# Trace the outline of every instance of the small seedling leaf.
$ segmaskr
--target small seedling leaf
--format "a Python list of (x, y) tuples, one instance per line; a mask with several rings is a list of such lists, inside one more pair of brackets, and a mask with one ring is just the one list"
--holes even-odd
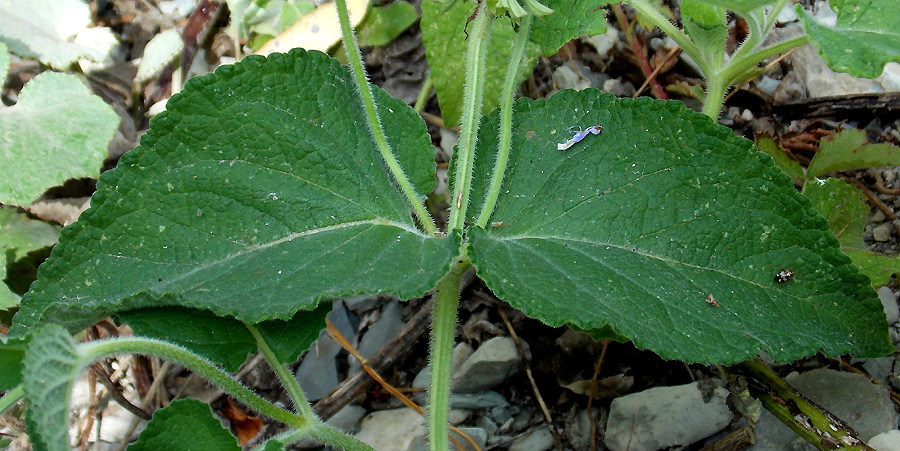
[(681, 10), (684, 27), (691, 39), (701, 50), (701, 55), (709, 60), (709, 67), (720, 67), (723, 63), (726, 40), (728, 33), (725, 8), (712, 5), (701, 0), (684, 0), (681, 4)]
[(73, 340), (69, 333), (58, 325), (50, 324), (42, 328), (30, 338), (25, 350), (23, 379), (26, 401), (28, 405), (26, 420), (28, 434), (35, 448), (51, 451), (66, 451), (70, 449), (68, 432), (69, 428), (68, 415), (72, 384), (81, 366), (81, 361)]
[(869, 277), (873, 287), (878, 287), (889, 281), (893, 273), (900, 273), (900, 258), (877, 255), (866, 249), (863, 243), (863, 233), (869, 208), (864, 195), (858, 188), (840, 179), (829, 178), (823, 181), (813, 180), (804, 185), (803, 194), (810, 198), (813, 206), (827, 221), (831, 230), (841, 243), (841, 250), (848, 255), (861, 272)]
[[(0, 260), (0, 281), (7, 279), (7, 268), (26, 256), (29, 252), (56, 244), (59, 228), (44, 222), (30, 219), (26, 215), (19, 213), (16, 209), (7, 207), (0, 207)], [(10, 290), (5, 282), (0, 287), (0, 310), (5, 310), (18, 306), (19, 296)]]
[(138, 67), (134, 83), (139, 85), (145, 83), (154, 77), (177, 56), (180, 55), (184, 47), (183, 41), (178, 31), (174, 29), (170, 29), (157, 34), (145, 47), (141, 61)]
[(864, 131), (857, 129), (847, 129), (821, 140), (819, 150), (813, 158), (807, 170), (807, 177), (811, 179), (835, 171), (866, 168), (881, 166), (900, 166), (900, 148), (888, 143), (869, 144)]
[(113, 136), (119, 121), (118, 115), (98, 97), (92, 94), (76, 76), (58, 73), (45, 72), (31, 80), (21, 91), (17, 105), (0, 110), (0, 168), (22, 168), (17, 171), (7, 171), (0, 181), (0, 202), (11, 205), (28, 205), (50, 187), (61, 184), (70, 178), (97, 177), (107, 152), (107, 143)]
[[(788, 361), (823, 350), (828, 356), (846, 353), (873, 356), (892, 352), (881, 305), (867, 280), (838, 249), (838, 242), (804, 196), (796, 192), (789, 178), (748, 142), (678, 102), (615, 98), (592, 89), (579, 92), (563, 91), (546, 100), (523, 99), (517, 102), (510, 165), (491, 222), (502, 221), (505, 227), (469, 230), (469, 254), (478, 274), (499, 298), (552, 326), (570, 323), (586, 330), (610, 325), (616, 332), (665, 358), (708, 363), (731, 363), (751, 358), (764, 349), (777, 361)], [(484, 198), (496, 145), (497, 114), (490, 114), (479, 138), (472, 199)], [(568, 138), (567, 128), (600, 124), (604, 133), (589, 137), (563, 153), (556, 145)], [(774, 280), (779, 271), (791, 269), (794, 277), (781, 283)]]
[(776, 165), (784, 171), (789, 176), (795, 180), (805, 180), (805, 176), (804, 171), (799, 162), (790, 157), (788, 153), (783, 149), (769, 136), (766, 136), (757, 138), (757, 146), (759, 150), (772, 157)]
[(111, 30), (103, 27), (88, 28), (91, 22), (90, 6), (82, 0), (44, 0), (37, 2), (30, 0), (0, 0), (0, 17), (4, 17), (0, 24), (0, 41), (7, 43), (10, 52), (22, 57), (32, 58), (58, 69), (66, 69), (79, 58), (85, 58), (96, 62), (104, 60), (110, 53), (117, 42)]
[(153, 451), (160, 450), (183, 451), (239, 451), (241, 448), (236, 437), (223, 427), (220, 420), (213, 414), (212, 409), (207, 404), (195, 399), (188, 398), (173, 401), (170, 405), (155, 412), (137, 441), (128, 447), (128, 451)]
[(374, 7), (366, 16), (360, 24), (358, 29), (357, 38), (360, 46), (381, 46), (389, 43), (417, 21), (418, 13), (413, 5), (404, 1), (398, 1), (387, 5)]
[(831, 0), (829, 4), (838, 16), (836, 24), (832, 26), (821, 24), (808, 14), (800, 4), (796, 5), (796, 10), (803, 23), (808, 35), (816, 44), (820, 53), (830, 67), (835, 71), (848, 73), (857, 77), (874, 78), (882, 74), (884, 65), (890, 61), (900, 61), (900, 16), (896, 12), (896, 0), (869, 0), (863, 1)]
[[(418, 231), (410, 214), (410, 206), (394, 184), (365, 126), (366, 118), (349, 70), (324, 54), (297, 49), (288, 54), (246, 57), (242, 62), (188, 82), (184, 90), (169, 101), (167, 111), (154, 118), (138, 149), (125, 155), (116, 168), (101, 175), (89, 210), (62, 232), (58, 246), (40, 270), (38, 279), (25, 296), (13, 325), (16, 334), (44, 321), (60, 321), (73, 331), (117, 311), (176, 305), (204, 308), (219, 316), (231, 316), (251, 324), (271, 319), (291, 319), (297, 311), (312, 311), (322, 300), (355, 293), (389, 293), (405, 299), (421, 295), (435, 286), (458, 248), (460, 237), (437, 238)], [(381, 119), (398, 160), (418, 193), (428, 193), (435, 186), (433, 148), (423, 121), (404, 103), (375, 88)]]

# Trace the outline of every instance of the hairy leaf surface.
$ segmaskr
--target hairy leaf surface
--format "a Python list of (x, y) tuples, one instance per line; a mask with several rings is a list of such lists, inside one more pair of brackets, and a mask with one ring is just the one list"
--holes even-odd
[[(503, 226), (470, 230), (470, 256), (480, 276), (498, 296), (529, 315), (554, 326), (569, 323), (586, 330), (609, 325), (620, 334), (666, 358), (697, 362), (738, 362), (765, 350), (778, 361), (788, 361), (823, 350), (828, 354), (880, 355), (892, 351), (880, 302), (866, 279), (839, 250), (837, 241), (806, 198), (795, 191), (790, 180), (747, 141), (676, 102), (618, 99), (592, 89), (579, 92), (563, 91), (544, 101), (519, 100), (516, 104), (510, 165), (492, 221)], [(483, 198), (495, 152), (497, 115), (491, 115), (480, 136), (473, 199)], [(567, 151), (557, 151), (556, 144), (569, 139), (568, 126), (585, 127), (602, 124), (603, 134), (590, 135)], [(793, 269), (795, 278), (778, 283), (773, 277), (783, 269)]]
[(66, 451), (70, 449), (68, 432), (69, 428), (68, 413), (73, 381), (82, 364), (74, 342), (69, 333), (57, 325), (52, 324), (44, 327), (37, 333), (32, 336), (26, 347), (23, 376), (25, 393), (25, 398), (28, 404), (26, 419), (28, 434), (35, 449), (53, 451)]
[[(410, 214), (410, 206), (396, 188), (370, 138), (349, 71), (322, 53), (297, 50), (287, 54), (248, 57), (239, 64), (220, 68), (213, 74), (191, 80), (181, 93), (170, 100), (166, 111), (154, 119), (139, 148), (123, 157), (117, 168), (102, 175), (91, 207), (76, 223), (65, 229), (15, 319), (17, 334), (45, 320), (57, 321), (74, 331), (115, 311), (172, 305), (206, 308), (216, 314), (254, 323), (270, 319), (290, 319), (296, 311), (314, 309), (320, 300), (352, 293), (391, 293), (401, 298), (419, 296), (435, 286), (458, 247), (458, 236), (441, 240), (418, 231)], [(419, 194), (429, 192), (434, 184), (433, 148), (423, 122), (407, 105), (376, 88), (382, 121), (397, 157)]]
[(223, 427), (221, 421), (215, 417), (210, 406), (196, 399), (187, 398), (176, 400), (166, 407), (154, 412), (152, 419), (148, 422), (145, 430), (141, 432), (138, 441), (128, 447), (128, 451), (182, 450), (199, 451), (239, 451), (241, 448), (236, 437)]

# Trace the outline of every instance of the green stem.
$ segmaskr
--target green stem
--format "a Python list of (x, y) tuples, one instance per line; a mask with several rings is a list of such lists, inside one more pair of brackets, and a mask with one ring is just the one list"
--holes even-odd
[(433, 311), (430, 353), (431, 375), (430, 373), (428, 416), (430, 451), (448, 451), (449, 415), (449, 403), (452, 357), (455, 334), (460, 285), (462, 277), (471, 265), (467, 256), (460, 256), (455, 259), (448, 274), (443, 277), (438, 284), (434, 296), (435, 306)]
[(301, 429), (293, 429), (279, 434), (259, 444), (253, 451), (264, 451), (267, 441), (274, 441), (286, 446), (305, 438), (313, 438), (324, 444), (347, 451), (375, 451), (370, 446), (322, 422), (316, 421)]
[(20, 400), (24, 397), (24, 386), (21, 384), (12, 389), (8, 390), (4, 396), (0, 400), (0, 416), (13, 406)]
[(372, 137), (391, 173), (412, 207), (419, 221), (429, 234), (434, 234), (436, 230), (434, 221), (425, 209), (424, 205), (393, 153), (386, 139), (372, 92), (362, 62), (362, 58), (353, 33), (345, 0), (335, 0), (344, 43), (350, 65), (367, 117), (367, 125)]
[(690, 39), (685, 33), (674, 25), (653, 6), (645, 0), (628, 0), (627, 3), (658, 27), (667, 35), (673, 39), (682, 49), (686, 53), (696, 62), (704, 74), (708, 72), (710, 68), (699, 48)]
[(413, 108), (418, 114), (421, 114), (424, 108), (426, 102), (433, 87), (433, 82), (430, 72), (424, 81), (419, 94)]
[(476, 141), (482, 113), (483, 94), (487, 45), (490, 39), (490, 26), (492, 22), (490, 14), (486, 9), (487, 1), (479, 3), (472, 29), (469, 33), (466, 60), (466, 77), (463, 101), (461, 132), (455, 156), (456, 169), (451, 201), (451, 211), (448, 223), (448, 230), (463, 230), (470, 193)]
[(303, 392), (296, 379), (284, 363), (282, 363), (271, 349), (256, 327), (245, 322), (244, 325), (248, 329), (255, 339), (258, 347), (287, 391), (296, 409), (300, 416), (307, 418), (315, 419), (316, 417)]
[(299, 416), (278, 407), (258, 395), (206, 360), (179, 346), (152, 339), (135, 337), (128, 337), (87, 342), (78, 345), (78, 350), (84, 365), (94, 362), (109, 355), (120, 354), (137, 354), (157, 356), (188, 368), (202, 376), (241, 403), (262, 414), (285, 424), (301, 428), (306, 426), (313, 418)]
[(500, 118), (499, 147), (487, 196), (476, 223), (477, 226), (484, 228), (490, 219), (496, 205), (502, 185), (507, 166), (511, 144), (511, 131), (513, 108), (513, 99), (517, 86), (516, 82), (528, 42), (534, 15), (528, 14), (521, 21), (514, 48), (510, 58), (510, 63), (507, 68), (504, 84), (501, 93), (502, 97), (501, 102)]
[(707, 79), (707, 87), (706, 94), (703, 105), (702, 113), (717, 121), (719, 115), (723, 104), (725, 95), (727, 90), (730, 85), (730, 81), (726, 81), (725, 77), (720, 74), (711, 74)]
[(861, 440), (841, 421), (797, 392), (792, 387), (758, 359), (740, 363), (739, 369), (757, 383), (750, 385), (751, 393), (760, 400), (766, 409), (807, 441), (822, 450), (842, 449), (873, 450)]

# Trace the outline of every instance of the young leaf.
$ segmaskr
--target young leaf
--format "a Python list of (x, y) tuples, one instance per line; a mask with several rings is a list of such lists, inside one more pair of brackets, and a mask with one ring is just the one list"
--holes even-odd
[(31, 80), (21, 91), (17, 105), (0, 110), (0, 168), (21, 168), (17, 171), (8, 171), (0, 181), (0, 203), (27, 206), (47, 189), (68, 179), (82, 177), (96, 177), (107, 154), (107, 143), (112, 138), (119, 121), (118, 115), (98, 97), (93, 95), (76, 76), (58, 73), (46, 72)]
[(711, 5), (723, 7), (741, 14), (745, 14), (755, 9), (761, 8), (761, 7), (775, 3), (775, 0), (697, 0), (697, 1)]
[(379, 46), (386, 45), (402, 33), (418, 19), (418, 13), (413, 5), (404, 1), (397, 1), (384, 6), (376, 6), (368, 13), (359, 26), (357, 37), (360, 46)]
[[(474, 11), (473, 3), (458, 0), (447, 12), (442, 4), (429, 0), (422, 3), (422, 38), (444, 121), (447, 125), (458, 125), (461, 117), (463, 84), (465, 79), (466, 28), (468, 19)], [(610, 2), (606, 0), (593, 0), (572, 2), (568, 0), (549, 0), (542, 3), (556, 12), (535, 18), (530, 40), (534, 45), (528, 45), (518, 81), (522, 81), (530, 73), (539, 54), (552, 55), (568, 41), (583, 35), (599, 34), (606, 31), (605, 20), (602, 7)], [(498, 105), (502, 85), (515, 39), (515, 30), (508, 17), (498, 17), (493, 22), (486, 65), (487, 72), (484, 91), (483, 111), (488, 113)]]
[(762, 136), (757, 139), (757, 146), (759, 150), (772, 157), (776, 165), (784, 171), (789, 176), (795, 180), (805, 180), (805, 176), (804, 171), (799, 162), (791, 158), (786, 151), (781, 148), (770, 136)]
[(81, 0), (44, 0), (40, 2), (29, 0), (0, 0), (0, 37), (9, 47), (10, 52), (23, 57), (36, 59), (57, 69), (65, 69), (81, 57), (100, 62), (109, 54), (117, 43), (112, 31), (106, 27), (87, 28), (91, 22), (91, 14), (89, 5)]
[(809, 36), (816, 44), (822, 57), (833, 70), (848, 73), (857, 77), (874, 78), (882, 74), (884, 65), (890, 61), (900, 61), (900, 17), (897, 13), (895, 0), (870, 0), (864, 1), (832, 0), (828, 3), (838, 16), (836, 24), (832, 26), (820, 24), (804, 10), (800, 4), (796, 5), (796, 10)]
[(812, 160), (807, 170), (807, 177), (810, 179), (830, 172), (880, 166), (895, 166), (900, 165), (900, 148), (888, 143), (869, 144), (864, 131), (857, 129), (848, 129), (821, 140), (820, 148)]
[(196, 399), (187, 398), (173, 401), (170, 405), (154, 412), (152, 419), (148, 423), (146, 428), (140, 435), (138, 441), (128, 447), (128, 451), (145, 451), (168, 450), (191, 451), (225, 451), (232, 450), (237, 451), (241, 449), (235, 436), (223, 427), (220, 420), (216, 418), (210, 406)]
[[(220, 317), (206, 311), (177, 307), (166, 307), (135, 310), (118, 314), (120, 319), (134, 330), (136, 335), (162, 339), (179, 345), (222, 366), (225, 371), (236, 372), (249, 356), (258, 352), (257, 343), (243, 323), (232, 318)], [(325, 326), (325, 317), (331, 309), (330, 303), (324, 303), (310, 312), (299, 312), (288, 321), (270, 320), (255, 325), (281, 362), (294, 362), (318, 337), (320, 332)]]
[[(15, 318), (13, 333), (22, 333), (43, 321), (58, 321), (75, 331), (113, 312), (153, 306), (186, 305), (252, 323), (273, 319), (289, 319), (297, 311), (314, 309), (319, 301), (351, 293), (391, 293), (401, 298), (417, 297), (434, 287), (458, 249), (459, 236), (442, 239), (424, 234), (415, 227), (406, 198), (397, 190), (365, 128), (366, 118), (348, 70), (324, 54), (296, 49), (292, 53), (249, 58), (188, 82), (184, 90), (169, 101), (166, 112), (154, 118), (139, 148), (123, 156), (117, 168), (101, 176), (90, 209), (61, 233), (60, 242), (44, 265)], [(418, 193), (428, 193), (434, 185), (433, 149), (423, 121), (405, 103), (375, 89), (389, 142)]]
[[(569, 323), (588, 330), (609, 324), (616, 332), (669, 360), (730, 363), (748, 359), (765, 349), (776, 361), (789, 361), (821, 350), (828, 354), (882, 355), (893, 350), (887, 335), (882, 308), (868, 282), (838, 250), (838, 243), (805, 197), (795, 191), (790, 180), (747, 141), (676, 102), (620, 99), (589, 89), (581, 92), (563, 91), (544, 101), (517, 101), (510, 165), (492, 221), (504, 226), (469, 230), (469, 255), (480, 276), (498, 296), (533, 317), (554, 326)], [(480, 137), (472, 199), (482, 198), (488, 183), (498, 117), (491, 114)], [(570, 137), (567, 127), (585, 127), (602, 124), (603, 134), (590, 136), (563, 153), (556, 146)], [(784, 269), (794, 270), (794, 279), (778, 283), (774, 276)]]
[(869, 277), (874, 288), (888, 282), (893, 274), (900, 273), (900, 258), (877, 255), (866, 249), (863, 243), (863, 233), (869, 209), (864, 195), (859, 189), (840, 179), (829, 178), (823, 181), (814, 180), (805, 184), (803, 192), (811, 201), (813, 206), (827, 221), (831, 230), (839, 240), (842, 252), (849, 256), (858, 269)]
[(684, 0), (681, 4), (681, 10), (684, 27), (691, 39), (700, 49), (703, 56), (708, 59), (709, 66), (715, 68), (721, 67), (724, 62), (725, 45), (728, 32), (726, 20), (726, 12), (724, 8), (711, 5), (701, 0)]
[(153, 78), (177, 56), (180, 55), (184, 47), (182, 38), (178, 31), (174, 29), (169, 29), (158, 34), (151, 39), (146, 45), (134, 80), (135, 84), (142, 84)]
[(69, 427), (68, 414), (72, 384), (81, 366), (81, 362), (74, 342), (68, 332), (56, 325), (50, 324), (42, 328), (32, 336), (26, 347), (23, 373), (25, 396), (28, 406), (26, 421), (28, 435), (36, 449), (45, 449), (49, 451), (66, 451), (70, 449), (68, 431)]
[[(56, 243), (59, 231), (57, 227), (41, 221), (29, 219), (26, 215), (19, 213), (14, 208), (0, 207), (0, 256), (0, 282), (7, 278), (7, 268), (12, 264), (25, 256), (28, 252), (50, 246)], [(10, 291), (9, 287), (5, 284), (0, 284), (0, 310), (5, 310), (17, 306), (19, 301), (19, 296)]]

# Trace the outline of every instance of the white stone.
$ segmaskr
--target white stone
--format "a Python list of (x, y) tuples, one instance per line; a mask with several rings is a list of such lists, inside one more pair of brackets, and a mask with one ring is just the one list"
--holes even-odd
[[(500, 384), (510, 376), (520, 371), (524, 367), (514, 340), (508, 337), (495, 337), (482, 344), (462, 365), (458, 371), (453, 375), (452, 382), (454, 390), (462, 392), (477, 392), (490, 389)], [(523, 347), (527, 348), (523, 341)]]
[(894, 227), (892, 223), (888, 222), (879, 225), (873, 229), (873, 238), (877, 241), (881, 242), (885, 242), (890, 241), (892, 232)]
[(548, 427), (544, 426), (525, 436), (514, 441), (512, 445), (509, 447), (509, 451), (545, 451), (552, 448), (554, 443), (553, 437)]
[(872, 438), (868, 443), (868, 445), (878, 451), (900, 451), (900, 430), (894, 430), (882, 433)]
[(612, 402), (604, 440), (607, 447), (613, 451), (638, 450), (654, 450), (672, 446), (692, 444), (721, 430), (729, 424), (733, 415), (726, 404), (727, 390), (720, 387), (715, 388), (709, 401), (705, 401), (697, 382), (688, 385), (655, 388), (618, 398)]
[(417, 451), (425, 448), (426, 422), (425, 417), (408, 408), (398, 409), (374, 412), (365, 417), (362, 422), (357, 438), (379, 451)]
[(882, 302), (888, 325), (896, 323), (900, 317), (900, 306), (898, 306), (897, 299), (889, 287), (880, 287), (877, 291), (879, 298)]

